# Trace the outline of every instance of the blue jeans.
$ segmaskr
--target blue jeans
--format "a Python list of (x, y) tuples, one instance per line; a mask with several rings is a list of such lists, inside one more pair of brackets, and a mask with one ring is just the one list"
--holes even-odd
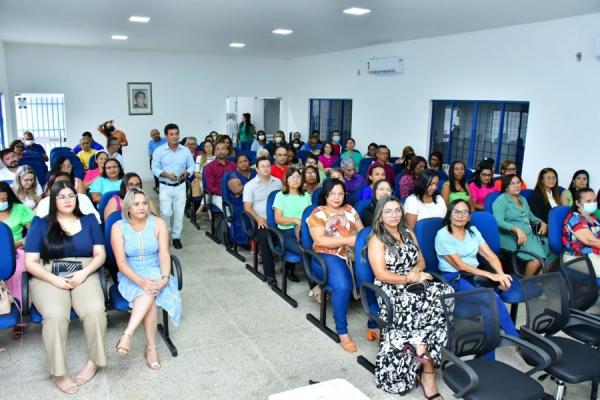
[(277, 229), (283, 234), (284, 240), (284, 246), (286, 250), (298, 256), (298, 257), (302, 257), (302, 253), (300, 248), (298, 244), (295, 232), (295, 229)]
[[(327, 285), (332, 294), (332, 299), (333, 315), (336, 327), (336, 332), (340, 335), (348, 334), (347, 319), (347, 314), (353, 286), (351, 275), (345, 260), (337, 256), (321, 253), (319, 253), (328, 267), (328, 280)], [(311, 267), (313, 274), (320, 278), (324, 275), (319, 263), (314, 258), (311, 263)]]

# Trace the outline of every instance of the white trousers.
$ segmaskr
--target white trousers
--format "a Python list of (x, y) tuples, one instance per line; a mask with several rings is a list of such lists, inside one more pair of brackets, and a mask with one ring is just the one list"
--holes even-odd
[[(161, 183), (159, 195), (160, 211), (161, 216), (165, 222), (170, 233), (173, 239), (177, 239), (181, 238), (186, 201), (186, 187), (185, 183), (175, 187), (166, 185)], [(171, 229), (171, 216), (173, 216), (173, 223)]]

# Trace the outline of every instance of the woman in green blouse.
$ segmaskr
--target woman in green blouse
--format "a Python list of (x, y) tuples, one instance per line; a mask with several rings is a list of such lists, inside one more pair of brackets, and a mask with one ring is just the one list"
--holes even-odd
[(449, 172), (449, 180), (443, 184), (441, 191), (441, 195), (445, 202), (447, 207), (455, 200), (460, 199), (464, 200), (470, 204), (471, 209), (475, 209), (475, 205), (471, 199), (467, 182), (466, 181), (466, 165), (461, 161), (455, 161), (450, 165)]
[[(519, 248), (530, 252), (545, 260), (546, 264), (551, 264), (557, 257), (549, 249), (546, 239), (540, 238), (547, 233), (547, 225), (532, 213), (526, 199), (520, 195), (522, 181), (518, 175), (510, 174), (502, 178), (502, 193), (493, 203), (493, 213), (500, 229), (501, 248), (513, 251), (519, 246)], [(530, 276), (538, 273), (541, 266), (538, 260), (530, 256), (520, 255), (519, 258), (527, 262), (525, 269), (525, 275)], [(503, 230), (513, 232), (518, 238), (515, 244), (514, 236), (508, 233), (504, 233)]]

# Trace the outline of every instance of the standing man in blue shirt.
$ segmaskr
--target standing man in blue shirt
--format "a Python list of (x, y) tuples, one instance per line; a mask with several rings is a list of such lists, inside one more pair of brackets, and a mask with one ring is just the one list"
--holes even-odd
[[(186, 179), (194, 173), (195, 167), (195, 163), (191, 154), (188, 148), (179, 144), (179, 129), (176, 124), (170, 123), (165, 126), (164, 131), (166, 139), (166, 143), (156, 148), (152, 155), (152, 171), (154, 176), (158, 177), (160, 185), (159, 195), (160, 209), (161, 216), (167, 225), (173, 240), (173, 246), (177, 249), (182, 249), (181, 236), (186, 200)], [(170, 219), (173, 214), (173, 224), (171, 229)]]
[(32, 151), (39, 153), (45, 161), (48, 161), (48, 156), (47, 156), (45, 148), (39, 144), (35, 143), (33, 133), (29, 131), (23, 133), (24, 152)]
[[(166, 139), (160, 137), (160, 133), (158, 129), (151, 129), (150, 134), (151, 140), (149, 141), (147, 146), (150, 166), (151, 171), (152, 169), (152, 157), (155, 150), (160, 146), (166, 143)], [(155, 185), (154, 186), (154, 191), (158, 194), (159, 184), (159, 180), (157, 176), (154, 176)]]

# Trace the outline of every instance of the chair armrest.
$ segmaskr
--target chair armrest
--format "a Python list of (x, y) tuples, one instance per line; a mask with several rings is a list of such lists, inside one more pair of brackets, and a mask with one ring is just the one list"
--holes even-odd
[(231, 223), (233, 222), (233, 206), (231, 202), (223, 200), (222, 202), (222, 206), (223, 212), (226, 222)]
[[(305, 271), (310, 279), (322, 287), (326, 285), (328, 281), (328, 269), (326, 264), (322, 257), (317, 253), (311, 250), (304, 249), (302, 255)], [(311, 268), (311, 262), (313, 258), (319, 263), (322, 269), (323, 273), (323, 278), (321, 279), (314, 275)]]
[(518, 257), (519, 254), (524, 254), (532, 257), (539, 261), (541, 265), (543, 273), (547, 272), (545, 261), (540, 257), (534, 253), (530, 251), (523, 249), (518, 249), (513, 252), (512, 259), (513, 269), (516, 275), (523, 279), (526, 275), (520, 271), (518, 267), (519, 266)]
[(528, 375), (531, 375), (536, 372), (541, 371), (548, 367), (552, 362), (549, 354), (545, 352), (539, 347), (517, 337), (503, 334), (501, 334), (501, 340), (498, 347), (509, 346), (513, 346), (517, 347), (520, 351), (527, 350), (531, 351), (527, 355), (532, 355), (531, 352), (532, 352), (536, 355), (539, 362), (535, 367), (525, 373)]
[(285, 252), (284, 239), (283, 235), (280, 231), (275, 228), (267, 227), (267, 236), (269, 247), (272, 253), (282, 258)]
[(509, 229), (499, 227), (499, 231), (502, 233), (510, 235), (513, 239), (515, 243), (517, 249), (521, 247), (520, 246), (518, 243), (518, 236), (516, 233)]
[(25, 271), (23, 272), (22, 273), (22, 305), (21, 303), (22, 310), (22, 314), (25, 315), (29, 314), (29, 308), (30, 304), (29, 295), (29, 280), (31, 276), (29, 272)]
[(182, 269), (181, 264), (179, 260), (176, 256), (172, 255), (171, 256), (171, 274), (177, 277), (178, 289), (180, 292), (182, 289)]
[(539, 334), (526, 326), (522, 326), (519, 330), (520, 337), (524, 340), (531, 343), (540, 348), (547, 354), (551, 357), (551, 364), (563, 358), (562, 350), (554, 343), (545, 337)]
[(445, 365), (449, 362), (455, 365), (460, 369), (467, 375), (468, 379), (468, 383), (463, 389), (453, 395), (456, 398), (464, 398), (465, 395), (474, 389), (479, 385), (479, 378), (475, 370), (467, 364), (461, 359), (455, 355), (447, 349), (443, 347), (442, 350), (442, 359), (443, 357), (442, 372), (447, 366)]
[(428, 273), (437, 280), (443, 283), (449, 284), (448, 283), (448, 281), (441, 275), (435, 272), (427, 271), (423, 271)]
[(579, 324), (589, 325), (595, 328), (600, 328), (600, 317), (595, 315), (590, 314), (571, 308), (570, 311), (570, 318), (567, 324), (567, 326)]
[[(370, 319), (374, 320), (380, 328), (381, 327), (391, 326), (393, 323), (394, 309), (390, 299), (388, 295), (383, 291), (381, 287), (377, 286), (372, 283), (363, 283), (360, 285), (361, 301), (362, 305), (365, 312), (366, 312)], [(368, 291), (372, 291), (377, 296), (384, 302), (387, 312), (387, 316), (386, 320), (381, 319), (377, 313), (377, 315), (372, 312), (371, 311), (368, 303), (367, 294)]]
[(100, 283), (106, 304), (108, 304), (109, 300), (106, 277), (106, 272), (104, 266), (102, 265), (98, 270)]
[(244, 209), (241, 216), (242, 226), (247, 236), (252, 240), (253, 240), (256, 235), (257, 228), (257, 224), (252, 215), (246, 211)]

